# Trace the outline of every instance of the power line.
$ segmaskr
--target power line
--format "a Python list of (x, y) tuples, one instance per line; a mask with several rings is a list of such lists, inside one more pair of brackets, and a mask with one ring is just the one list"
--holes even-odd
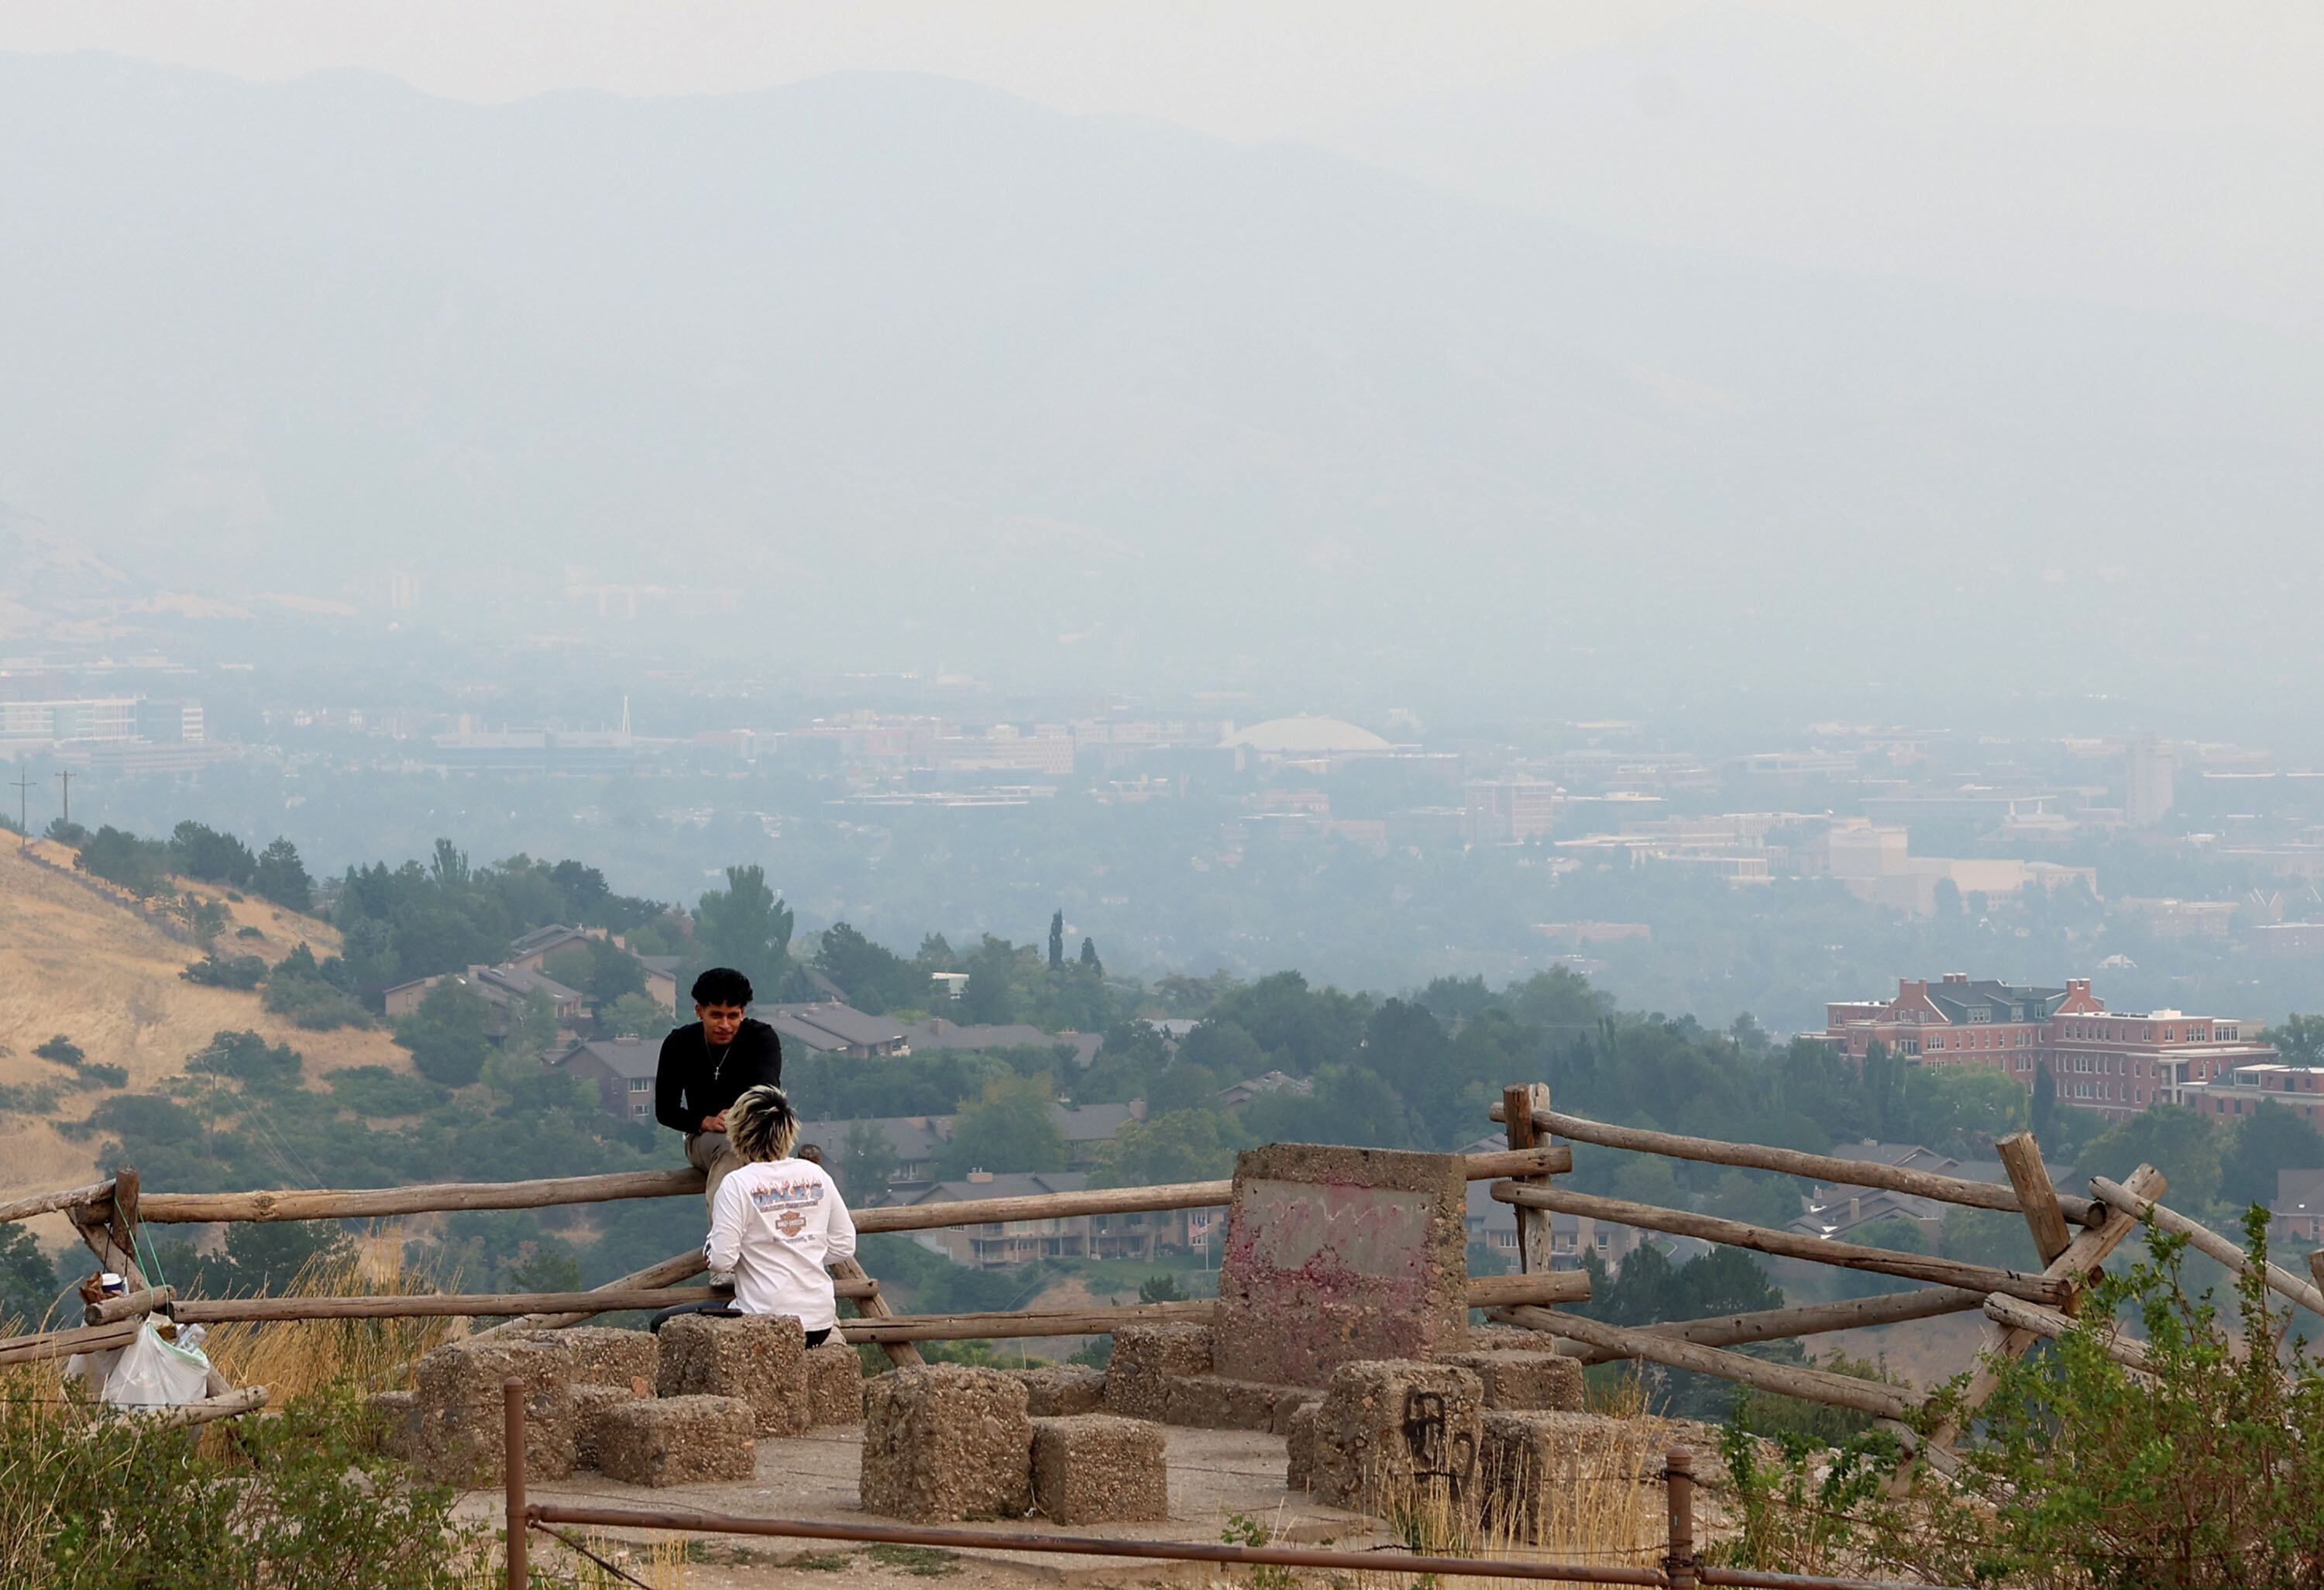
[(60, 769), (56, 774), (62, 787), (62, 800), (61, 820), (69, 827), (69, 783), (76, 773), (73, 770)]
[(20, 792), (20, 849), (29, 846), (28, 791), (32, 781), (27, 773), (12, 781)]

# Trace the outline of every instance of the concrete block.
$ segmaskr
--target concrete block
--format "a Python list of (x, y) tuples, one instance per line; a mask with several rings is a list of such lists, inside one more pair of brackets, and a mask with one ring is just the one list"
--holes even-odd
[(1483, 1387), (1484, 1405), (1488, 1410), (1582, 1411), (1587, 1402), (1582, 1368), (1580, 1359), (1539, 1350), (1522, 1352), (1490, 1350), (1442, 1355), (1435, 1361), (1469, 1369), (1479, 1376)]
[(523, 1383), (526, 1402), (528, 1475), (542, 1479), (564, 1478), (572, 1473), (576, 1460), (576, 1434), (570, 1385), (562, 1359), (536, 1344), (491, 1337), (445, 1344), (423, 1357), (416, 1367), (416, 1459), (424, 1473), (438, 1483), (464, 1485), (498, 1484), (503, 1476), (503, 1382), (513, 1376)]
[(811, 1423), (816, 1426), (855, 1425), (862, 1422), (864, 1382), (861, 1358), (855, 1348), (835, 1339), (805, 1352), (804, 1364)]
[(1032, 1431), (1025, 1385), (1006, 1373), (948, 1364), (901, 1368), (867, 1382), (860, 1490), (860, 1503), (866, 1512), (923, 1521), (958, 1521), (971, 1517), (1020, 1516), (1029, 1508)]
[(1163, 1520), (1169, 1516), (1164, 1430), (1151, 1422), (1098, 1413), (1032, 1419), (1032, 1483), (1035, 1505), (1053, 1522), (1062, 1525)]
[(1449, 1509), (1455, 1518), (1473, 1516), (1476, 1498), (1482, 1410), (1482, 1385), (1473, 1372), (1455, 1366), (1411, 1361), (1367, 1361), (1340, 1365), (1314, 1418), (1312, 1489), (1326, 1503), (1379, 1515), (1417, 1507)]
[(756, 1413), (750, 1402), (739, 1398), (706, 1395), (680, 1396), (635, 1400), (603, 1407), (595, 1419), (594, 1443), (599, 1470), (605, 1477), (640, 1485), (661, 1487), (714, 1480), (746, 1480), (754, 1476)]
[(1102, 1407), (1108, 1374), (1085, 1365), (1067, 1364), (1010, 1372), (1027, 1386), (1028, 1414), (1037, 1419), (1072, 1416), (1099, 1412)]
[(1294, 1410), (1318, 1398), (1312, 1390), (1231, 1380), (1216, 1376), (1194, 1376), (1171, 1381), (1161, 1422), (1188, 1428), (1283, 1432)]
[(569, 1392), (574, 1406), (576, 1436), (576, 1466), (586, 1469), (599, 1467), (597, 1443), (599, 1421), (604, 1410), (641, 1400), (632, 1383), (610, 1385), (584, 1383), (572, 1386)]
[(1290, 1416), (1286, 1428), (1286, 1490), (1305, 1491), (1312, 1488), (1316, 1421), (1321, 1403), (1310, 1402), (1300, 1405)]
[(630, 1386), (641, 1379), (649, 1386), (654, 1385), (658, 1371), (658, 1341), (650, 1331), (583, 1326), (566, 1328), (512, 1333), (520, 1340), (536, 1344), (557, 1354), (565, 1363), (571, 1381), (577, 1384)]
[(1350, 1362), (1428, 1358), (1466, 1347), (1465, 1177), (1459, 1156), (1299, 1144), (1270, 1144), (1238, 1157), (1213, 1331), (1213, 1372), (1230, 1379), (1321, 1388), (1339, 1364)]
[(1104, 1378), (1103, 1406), (1109, 1413), (1161, 1422), (1167, 1419), (1172, 1384), (1183, 1378), (1210, 1374), (1213, 1364), (1213, 1340), (1210, 1327), (1197, 1324), (1123, 1326), (1113, 1334), (1114, 1350)]
[(785, 1316), (714, 1317), (696, 1314), (679, 1316), (668, 1321), (659, 1333), (656, 1391), (663, 1398), (702, 1395), (742, 1398), (752, 1407), (760, 1435), (798, 1434), (810, 1428), (813, 1415), (806, 1376), (804, 1332), (798, 1318)]
[(372, 1394), (368, 1401), (381, 1418), (380, 1449), (385, 1456), (406, 1461), (416, 1461), (419, 1451), (420, 1414), (417, 1391), (392, 1391)]

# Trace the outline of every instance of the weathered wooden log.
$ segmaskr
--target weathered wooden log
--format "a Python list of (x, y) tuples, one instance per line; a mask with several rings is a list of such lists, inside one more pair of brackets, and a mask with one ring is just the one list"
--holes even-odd
[[(918, 1349), (908, 1342), (896, 1341), (881, 1344), (892, 1367), (900, 1368), (920, 1366), (925, 1361)], [(894, 1311), (885, 1298), (875, 1289), (871, 1297), (857, 1303), (862, 1317), (872, 1320), (883, 1320), (894, 1317)], [(860, 1262), (852, 1257), (828, 1267), (836, 1279), (868, 1279)]]
[[(2236, 1243), (2188, 1217), (2149, 1198), (2142, 1198), (2107, 1178), (2092, 1178), (2091, 1186), (2098, 1197), (2110, 1206), (2187, 1239), (2190, 1244), (2241, 1277), (2248, 1268), (2248, 1255)], [(2324, 1292), (2269, 1261), (2264, 1267), (2267, 1288), (2313, 1312), (2324, 1316)]]
[[(1103, 1188), (973, 1200), (876, 1207), (850, 1211), (859, 1233), (866, 1234), (954, 1227), (1090, 1216), (1223, 1206), (1231, 1201), (1231, 1179), (1133, 1188)], [(1571, 1169), (1571, 1151), (1560, 1144), (1515, 1152), (1499, 1151), (1466, 1156), (1467, 1179), (1488, 1180), (1506, 1176), (1556, 1173)]]
[[(630, 1310), (657, 1310), (684, 1304), (727, 1299), (732, 1294), (706, 1288), (670, 1288), (555, 1293), (484, 1294), (426, 1294), (310, 1297), (292, 1296), (180, 1300), (173, 1308), (174, 1316), (181, 1324), (357, 1318), (516, 1317), (588, 1308), (594, 1313)], [(839, 1297), (867, 1296), (877, 1288), (868, 1281), (835, 1281), (835, 1290)]]
[[(2119, 1243), (2138, 1228), (2139, 1221), (2134, 1215), (2093, 1200), (2107, 1214), (2103, 1224), (2077, 1236), (2065, 1252), (2045, 1266), (2044, 1275), (2066, 1281), (2070, 1289), (2062, 1307), (2070, 1315), (2079, 1308), (2079, 1290), (2085, 1278), (2096, 1271)], [(1984, 1354), (1972, 1365), (1969, 1381), (1958, 1403), (1958, 1416), (1941, 1420), (1928, 1438), (1931, 1448), (1951, 1448), (1959, 1438), (1964, 1419), (1973, 1418), (1999, 1382), (1995, 1360), (2022, 1357), (2038, 1338), (2035, 1334), (2015, 1326), (1998, 1327)], [(2124, 1185), (2135, 1197), (2158, 1197), (2167, 1186), (2166, 1179), (2151, 1165), (2140, 1165)]]
[(2068, 1286), (2061, 1280), (1931, 1255), (1920, 1255), (1778, 1231), (1729, 1219), (1556, 1188), (1543, 1188), (1497, 1181), (1490, 1191), (1494, 1198), (1746, 1248), (1773, 1254), (1983, 1292), (2001, 1291), (2046, 1303), (2062, 1300)]
[(129, 1291), (145, 1290), (150, 1284), (136, 1260), (132, 1225), (139, 1205), (139, 1178), (135, 1169), (124, 1167), (116, 1172), (109, 1195), (66, 1209), (68, 1218), (103, 1269), (122, 1275)]
[(267, 1406), (270, 1397), (269, 1388), (258, 1384), (188, 1403), (151, 1410), (118, 1410), (114, 1416), (134, 1421), (139, 1428), (155, 1431), (198, 1425), (255, 1411)]
[[(1216, 1304), (1213, 1299), (1152, 1304), (1107, 1306), (1053, 1312), (1006, 1311), (928, 1316), (890, 1316), (878, 1318), (842, 1319), (839, 1327), (846, 1341), (901, 1345), (917, 1341), (1107, 1334), (1124, 1325), (1208, 1321)], [(1470, 1307), (1490, 1308), (1547, 1298), (1562, 1301), (1582, 1300), (1588, 1296), (1587, 1272), (1565, 1271), (1472, 1279), (1466, 1286)]]
[(849, 1343), (907, 1344), (915, 1342), (1108, 1334), (1124, 1325), (1167, 1323), (1207, 1322), (1216, 1304), (1212, 1299), (1162, 1303), (1103, 1307), (1054, 1312), (1008, 1311), (926, 1316), (893, 1315), (881, 1318), (846, 1318), (837, 1322), (841, 1335)]
[(1995, 1147), (2016, 1196), (2042, 1262), (2046, 1265), (2062, 1253), (2073, 1240), (2037, 1143), (2031, 1132), (2019, 1132), (1997, 1140)]
[[(604, 1284), (587, 1294), (593, 1298), (625, 1291), (669, 1288), (706, 1271), (708, 1263), (702, 1249), (698, 1246)], [(530, 1329), (563, 1328), (586, 1322), (607, 1310), (585, 1306), (577, 1310), (525, 1315), (475, 1333), (470, 1339)]]
[[(1550, 1109), (1551, 1091), (1545, 1082), (1505, 1086), (1502, 1113), (1508, 1145), (1511, 1152), (1525, 1152), (1541, 1147), (1533, 1119), (1533, 1111)], [(1513, 1205), (1520, 1270), (1529, 1273), (1548, 1271), (1555, 1268), (1551, 1217), (1546, 1212)], [(1551, 1177), (1545, 1175), (1517, 1178), (1531, 1185), (1550, 1186)]]
[[(190, 1224), (384, 1217), (418, 1213), (532, 1207), (702, 1193), (704, 1172), (690, 1168), (497, 1183), (442, 1183), (367, 1189), (301, 1189), (208, 1194), (154, 1194), (144, 1198), (137, 1216), (150, 1223)], [(1110, 1188), (966, 1202), (868, 1208), (853, 1212), (859, 1232), (898, 1231), (1000, 1221), (1222, 1206), (1231, 1198), (1231, 1180), (1139, 1188)], [(1560, 1144), (1519, 1154), (1496, 1152), (1470, 1156), (1470, 1180), (1571, 1169), (1571, 1151)]]
[(367, 1189), (300, 1189), (210, 1194), (153, 1194), (143, 1198), (140, 1214), (147, 1223), (188, 1224), (382, 1217), (427, 1212), (524, 1208), (702, 1193), (706, 1180), (702, 1170), (687, 1168), (494, 1183), (442, 1183)]
[(1567, 1270), (1471, 1278), (1466, 1283), (1467, 1306), (1477, 1309), (1524, 1304), (1546, 1304), (1588, 1300), (1591, 1294), (1589, 1273), (1584, 1270)]
[(86, 1305), (84, 1310), (84, 1324), (90, 1327), (143, 1316), (171, 1301), (176, 1297), (175, 1289), (164, 1286), (127, 1293)]
[(1778, 1364), (1683, 1340), (1536, 1308), (1521, 1307), (1495, 1311), (1494, 1317), (1610, 1351), (1617, 1356), (1639, 1359), (1718, 1376), (1766, 1391), (1867, 1412), (1877, 1418), (1904, 1419), (1914, 1403), (1898, 1388), (1820, 1370)]
[(125, 1345), (134, 1339), (143, 1324), (136, 1319), (41, 1333), (0, 1340), (0, 1365), (64, 1358), (77, 1353), (97, 1352)]
[(13, 1222), (111, 1199), (115, 1185), (111, 1179), (88, 1186), (59, 1191), (34, 1195), (0, 1205), (0, 1222)]
[[(1763, 1145), (1731, 1142), (1610, 1124), (1554, 1111), (1535, 1112), (1536, 1128), (1574, 1141), (1699, 1161), (1780, 1172), (1826, 1184), (1884, 1188), (1968, 1206), (2021, 1212), (2016, 1195), (2012, 1188), (1932, 1173)], [(2086, 1225), (2098, 1225), (2104, 1213), (2093, 1210), (2090, 1200), (2061, 1197), (2059, 1205), (2069, 1219)], [(1503, 1107), (1496, 1104), (1490, 1112), (1495, 1121), (1502, 1118)]]
[[(1893, 1324), (1976, 1310), (1981, 1307), (1986, 1294), (1955, 1288), (1931, 1287), (1830, 1303), (1789, 1306), (1778, 1308), (1636, 1327), (1646, 1333), (1718, 1347)], [(1588, 1363), (1605, 1362), (1624, 1355), (1586, 1347), (1577, 1354)]]
[[(2063, 1313), (1996, 1293), (1984, 1300), (1984, 1313), (1997, 1324), (2052, 1339), (2065, 1336), (2081, 1322)], [(2144, 1345), (2109, 1328), (2100, 1332), (2099, 1342), (2109, 1357), (2144, 1377), (2151, 1373), (2151, 1363)]]

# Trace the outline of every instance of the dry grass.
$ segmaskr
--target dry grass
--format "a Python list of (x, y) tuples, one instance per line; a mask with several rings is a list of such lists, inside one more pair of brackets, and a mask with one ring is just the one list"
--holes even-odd
[[(574, 1534), (591, 1554), (616, 1566), (653, 1590), (687, 1590), (691, 1582), (690, 1558), (687, 1539), (675, 1534), (658, 1534), (643, 1541), (615, 1540), (592, 1530)], [(534, 1583), (572, 1586), (574, 1590), (634, 1590), (630, 1585), (553, 1539), (536, 1532), (529, 1548), (528, 1560)], [(506, 1583), (505, 1547), (496, 1539), (483, 1546), (465, 1566), (460, 1590), (503, 1590)]]
[[(408, 1382), (412, 1363), (452, 1335), (455, 1321), (443, 1317), (380, 1319), (337, 1319), (221, 1324), (213, 1330), (205, 1346), (214, 1364), (235, 1384), (264, 1383), (277, 1402), (324, 1388), (352, 1388), (366, 1392), (394, 1389)], [(320, 1255), (301, 1270), (283, 1293), (289, 1296), (406, 1296), (452, 1290), (452, 1283), (406, 1270), (401, 1235), (392, 1227), (373, 1229), (364, 1239), (336, 1255)]]

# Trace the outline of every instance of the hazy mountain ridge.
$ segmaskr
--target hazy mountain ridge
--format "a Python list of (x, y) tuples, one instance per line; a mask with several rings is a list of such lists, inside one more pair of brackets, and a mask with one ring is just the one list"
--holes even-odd
[[(2077, 626), (2089, 664), (2157, 665), (2100, 612), (2099, 577), (2183, 559), (2190, 536), (2238, 603), (2286, 601), (2313, 573), (2262, 577), (2304, 522), (2324, 430), (2324, 364), (2314, 349), (2227, 323), (1997, 297), (1622, 245), (1480, 205), (1296, 145), (1238, 146), (1145, 123), (1062, 116), (992, 91), (931, 79), (848, 76), (732, 97), (636, 101), (567, 93), (491, 108), (441, 101), (356, 73), (264, 88), (94, 57), (0, 57), (0, 196), (41, 246), (0, 253), (1, 322), (32, 379), (0, 384), (0, 493), (164, 578), (239, 565), (267, 584), (368, 596), (387, 568), (413, 567), (443, 585), (553, 586), (566, 563), (662, 585), (740, 581), (805, 613), (846, 614), (821, 642), (970, 661), (1050, 657), (1060, 632), (1106, 633), (1117, 670), (1212, 669), (1236, 656), (1293, 670), (1485, 669), (1506, 681), (1570, 669), (1573, 644), (1616, 648), (1621, 669), (1700, 667), (1703, 628), (1784, 652), (1890, 637), (1894, 618), (1866, 594), (1909, 569), (1919, 596), (1959, 610), (1977, 660), (2006, 669), (2036, 623)], [(1613, 611), (1609, 592), (1654, 590), (1651, 610)], [(780, 626), (710, 641), (789, 645)]]

